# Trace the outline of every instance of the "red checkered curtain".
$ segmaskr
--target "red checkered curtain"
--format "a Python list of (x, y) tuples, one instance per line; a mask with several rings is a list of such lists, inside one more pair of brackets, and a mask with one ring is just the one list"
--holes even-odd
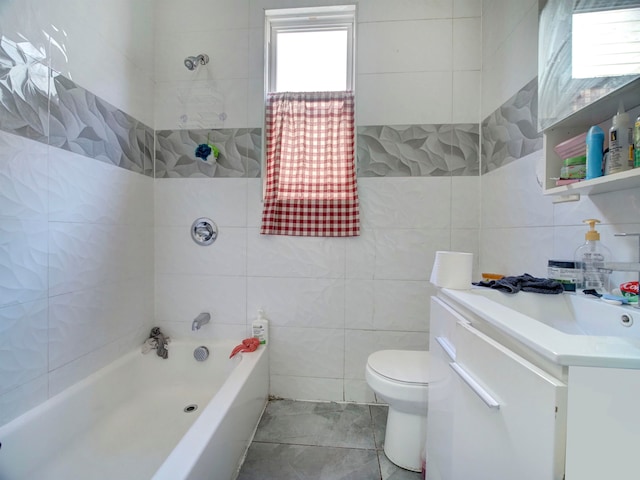
[(360, 232), (359, 219), (359, 208), (354, 157), (354, 94), (348, 92), (284, 92), (268, 94), (266, 109), (266, 187), (263, 212), (261, 234), (336, 237), (358, 236)]

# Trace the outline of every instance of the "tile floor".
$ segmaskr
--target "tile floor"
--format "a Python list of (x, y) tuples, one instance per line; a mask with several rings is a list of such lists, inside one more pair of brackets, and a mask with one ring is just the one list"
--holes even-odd
[(422, 475), (398, 468), (386, 458), (382, 449), (387, 415), (387, 407), (351, 404), (323, 403), (283, 400), (272, 400), (268, 404), (238, 476), (236, 480), (420, 480)]

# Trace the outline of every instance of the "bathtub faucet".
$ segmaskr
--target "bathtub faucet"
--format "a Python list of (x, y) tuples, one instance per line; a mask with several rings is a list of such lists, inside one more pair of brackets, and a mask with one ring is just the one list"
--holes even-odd
[(210, 322), (211, 317), (209, 313), (201, 313), (193, 320), (192, 325), (192, 331), (194, 331), (198, 330), (204, 325)]
[(169, 337), (165, 336), (161, 331), (159, 327), (153, 327), (150, 332), (149, 339), (152, 340), (150, 344), (156, 349), (157, 355), (164, 359), (168, 359), (168, 348)]

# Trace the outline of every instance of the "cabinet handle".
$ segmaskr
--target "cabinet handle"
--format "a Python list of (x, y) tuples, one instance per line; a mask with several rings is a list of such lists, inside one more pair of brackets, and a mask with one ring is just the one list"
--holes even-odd
[(489, 408), (499, 410), (500, 405), (478, 382), (456, 362), (449, 363), (449, 365), (471, 389)]
[(451, 360), (455, 361), (456, 354), (454, 348), (446, 337), (438, 336), (434, 338), (437, 342), (442, 348), (450, 358)]

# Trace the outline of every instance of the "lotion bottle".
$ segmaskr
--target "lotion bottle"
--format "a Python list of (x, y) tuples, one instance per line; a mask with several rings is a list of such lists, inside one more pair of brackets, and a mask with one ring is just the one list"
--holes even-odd
[(595, 125), (590, 128), (586, 137), (586, 179), (591, 179), (599, 177), (603, 175), (603, 169), (602, 165), (603, 161), (604, 131), (599, 126)]
[(610, 261), (611, 253), (609, 249), (600, 242), (600, 234), (595, 229), (595, 224), (601, 222), (596, 219), (587, 219), (582, 222), (589, 224), (590, 228), (585, 235), (586, 242), (576, 249), (575, 256), (576, 267), (581, 269), (578, 275), (576, 291), (587, 289), (591, 289), (595, 290), (599, 293), (607, 293), (609, 289), (609, 278), (610, 272), (605, 269), (605, 263)]
[(265, 345), (268, 343), (269, 327), (269, 322), (264, 312), (261, 308), (258, 312), (258, 317), (252, 323), (252, 337), (258, 338), (261, 345)]
[(609, 132), (609, 146), (610, 156), (609, 158), (610, 164), (607, 169), (609, 174), (621, 172), (633, 167), (633, 127), (631, 123), (629, 115), (625, 113), (623, 104), (620, 103), (617, 114), (612, 118), (612, 125)]

